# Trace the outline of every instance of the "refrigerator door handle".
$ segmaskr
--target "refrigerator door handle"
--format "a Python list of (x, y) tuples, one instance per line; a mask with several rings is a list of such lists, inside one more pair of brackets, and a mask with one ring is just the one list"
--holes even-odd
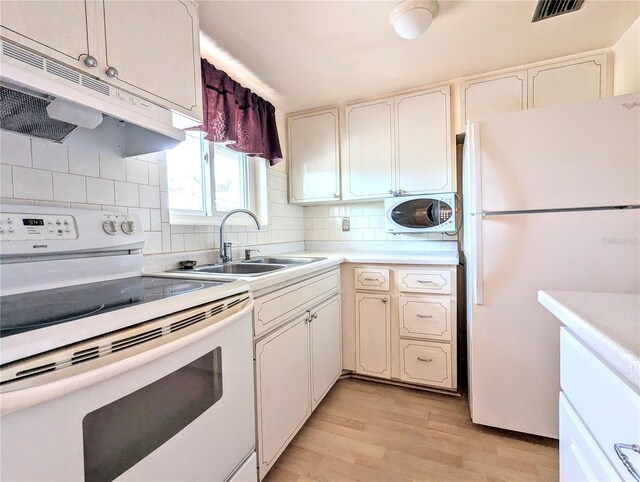
[(475, 305), (483, 305), (483, 262), (482, 255), (483, 251), (482, 246), (482, 225), (483, 219), (481, 214), (476, 214), (471, 216), (472, 220), (472, 228), (473, 232), (471, 236), (472, 250), (474, 259), (473, 263), (472, 298)]

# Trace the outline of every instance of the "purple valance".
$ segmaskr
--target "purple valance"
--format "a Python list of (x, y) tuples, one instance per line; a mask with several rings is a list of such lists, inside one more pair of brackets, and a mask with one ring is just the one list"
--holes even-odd
[(217, 69), (205, 59), (201, 59), (203, 99), (203, 124), (199, 129), (206, 133), (205, 139), (211, 142), (226, 143), (228, 148), (251, 155), (258, 156), (269, 160), (271, 165), (275, 165), (283, 159), (277, 130), (274, 106), (229, 77), (225, 72)]

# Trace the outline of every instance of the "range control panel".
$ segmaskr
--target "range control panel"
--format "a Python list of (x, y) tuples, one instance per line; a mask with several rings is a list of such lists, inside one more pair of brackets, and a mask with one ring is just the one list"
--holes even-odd
[(4, 241), (13, 240), (17, 241), (36, 240), (78, 239), (76, 222), (73, 216), (69, 215), (27, 214), (18, 214), (2, 213), (0, 220), (0, 238)]

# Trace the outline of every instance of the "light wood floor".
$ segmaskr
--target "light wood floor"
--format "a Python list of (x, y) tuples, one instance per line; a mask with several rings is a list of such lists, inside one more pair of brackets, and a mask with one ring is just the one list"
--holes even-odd
[(467, 399), (447, 396), (354, 379), (339, 380), (266, 476), (265, 482), (317, 481), (515, 481), (558, 480), (558, 454), (557, 441), (474, 425), (470, 419)]

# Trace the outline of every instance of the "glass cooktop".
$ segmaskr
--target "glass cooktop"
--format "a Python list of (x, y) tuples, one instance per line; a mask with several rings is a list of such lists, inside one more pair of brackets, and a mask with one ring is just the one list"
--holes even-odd
[(229, 281), (197, 281), (184, 279), (143, 276), (133, 277), (12, 295), (0, 297), (0, 338), (71, 321), (124, 308), (173, 297), (220, 285)]

